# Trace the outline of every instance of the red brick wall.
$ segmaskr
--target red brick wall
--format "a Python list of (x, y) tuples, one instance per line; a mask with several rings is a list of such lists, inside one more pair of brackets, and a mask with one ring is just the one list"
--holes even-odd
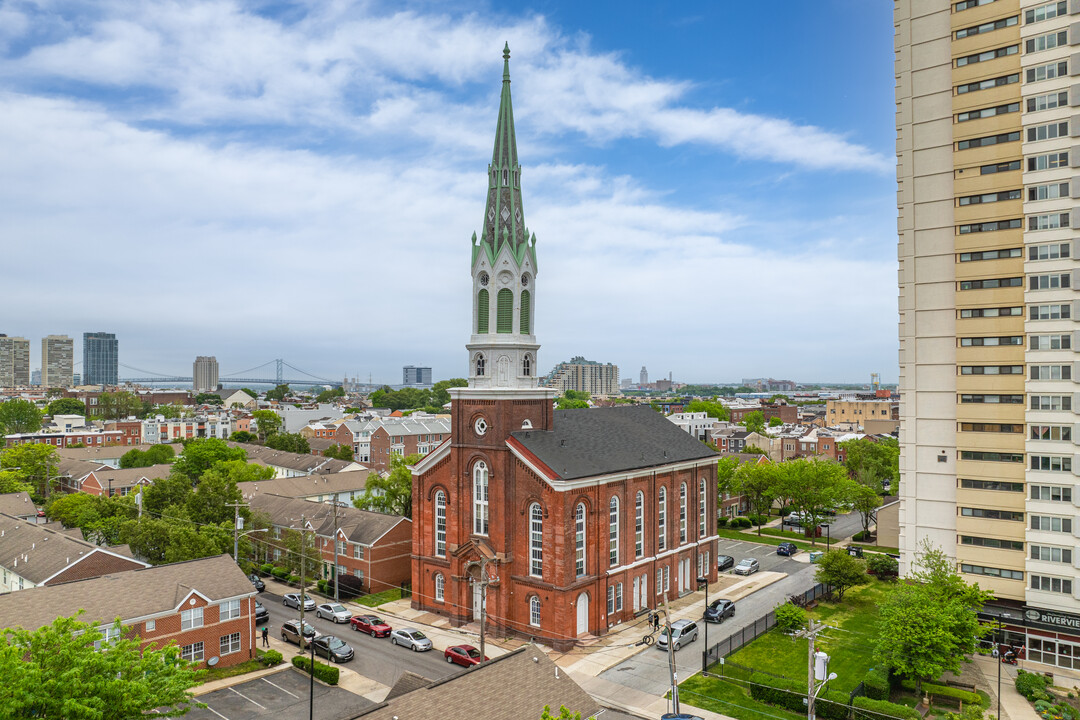
[(111, 573), (137, 569), (144, 567), (143, 564), (130, 559), (120, 557), (104, 552), (97, 551), (92, 553), (81, 560), (70, 566), (50, 580), (45, 584), (50, 585), (96, 577)]
[(204, 667), (207, 660), (220, 655), (220, 637), (240, 632), (240, 651), (220, 656), (218, 667), (225, 667), (241, 663), (254, 658), (256, 654), (255, 605), (254, 593), (250, 596), (241, 599), (240, 608), (241, 614), (238, 618), (220, 622), (218, 604), (206, 602), (204, 598), (194, 593), (182, 604), (182, 610), (198, 607), (204, 607), (203, 626), (182, 632), (180, 612), (153, 620), (155, 628), (149, 631), (147, 622), (136, 623), (133, 628), (143, 641), (143, 648), (154, 642), (159, 648), (171, 640), (181, 647), (202, 641), (204, 645), (204, 661), (198, 665)]
[[(376, 545), (364, 548), (364, 558), (354, 558), (353, 543), (346, 545), (346, 554), (338, 554), (338, 564), (345, 567), (349, 575), (355, 575), (355, 570), (363, 571), (365, 588), (372, 592), (378, 592), (395, 587), (399, 587), (411, 577), (412, 528), (410, 522), (403, 522), (398, 524), (377, 541)], [(332, 540), (319, 536), (323, 561), (332, 566), (334, 562), (334, 551), (335, 545)]]

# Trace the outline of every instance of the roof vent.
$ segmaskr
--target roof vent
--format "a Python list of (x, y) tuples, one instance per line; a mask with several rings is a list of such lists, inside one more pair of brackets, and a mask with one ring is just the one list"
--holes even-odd
[(533, 426), (530, 419), (525, 419), (522, 423), (522, 427), (521, 425), (522, 430), (531, 430)]
[(566, 440), (564, 439), (563, 438), (560, 442), (560, 446), (565, 447), (566, 445)]

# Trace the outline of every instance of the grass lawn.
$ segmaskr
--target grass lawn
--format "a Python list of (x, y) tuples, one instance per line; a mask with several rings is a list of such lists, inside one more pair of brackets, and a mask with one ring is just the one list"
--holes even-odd
[[(821, 603), (809, 613), (813, 619), (825, 622), (840, 629), (826, 631), (818, 636), (817, 647), (830, 655), (830, 672), (838, 673), (838, 678), (829, 685), (831, 689), (849, 692), (861, 682), (867, 670), (873, 666), (872, 652), (878, 618), (877, 609), (885, 592), (885, 584), (873, 580), (870, 585), (848, 590), (842, 603)], [(730, 662), (763, 670), (805, 682), (807, 671), (807, 639), (794, 639), (774, 629), (727, 657)], [(723, 670), (715, 665), (710, 671), (719, 673)]]
[(400, 599), (401, 597), (401, 592), (400, 588), (394, 588), (377, 593), (366, 595), (355, 600), (357, 604), (370, 607), (376, 607), (384, 603)]
[(695, 675), (680, 684), (680, 700), (692, 706), (745, 720), (806, 720), (806, 714), (797, 714), (782, 708), (762, 703), (751, 698), (745, 689), (736, 683), (716, 678), (706, 678), (699, 675)]
[[(233, 666), (208, 668), (200, 680), (200, 684), (206, 683), (252, 672), (266, 668), (258, 659), (253, 659)], [(262, 650), (257, 651), (258, 657), (264, 654)]]

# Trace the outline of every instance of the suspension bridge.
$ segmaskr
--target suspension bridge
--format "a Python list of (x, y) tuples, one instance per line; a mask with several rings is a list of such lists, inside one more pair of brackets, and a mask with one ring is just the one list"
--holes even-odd
[[(296, 367), (282, 359), (274, 359), (257, 366), (228, 375), (219, 374), (219, 383), (264, 384), (299, 386), (326, 385), (338, 386), (342, 384), (342, 380), (332, 380), (314, 375)], [(122, 383), (138, 384), (157, 383), (193, 383), (193, 376), (175, 376), (142, 369), (118, 363), (120, 367), (133, 372), (142, 373), (142, 377), (126, 377), (118, 379)], [(261, 377), (249, 374), (266, 368), (271, 365), (275, 365), (275, 373), (273, 377)], [(304, 376), (300, 378), (285, 377), (285, 368)]]

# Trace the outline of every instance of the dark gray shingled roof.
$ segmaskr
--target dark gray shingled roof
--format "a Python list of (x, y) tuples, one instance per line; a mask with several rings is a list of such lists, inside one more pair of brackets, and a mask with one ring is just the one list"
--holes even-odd
[(559, 475), (560, 479), (569, 480), (653, 467), (693, 460), (717, 458), (717, 453), (681, 429), (646, 404), (614, 407), (555, 411), (553, 431), (527, 430), (512, 433), (512, 437)]

